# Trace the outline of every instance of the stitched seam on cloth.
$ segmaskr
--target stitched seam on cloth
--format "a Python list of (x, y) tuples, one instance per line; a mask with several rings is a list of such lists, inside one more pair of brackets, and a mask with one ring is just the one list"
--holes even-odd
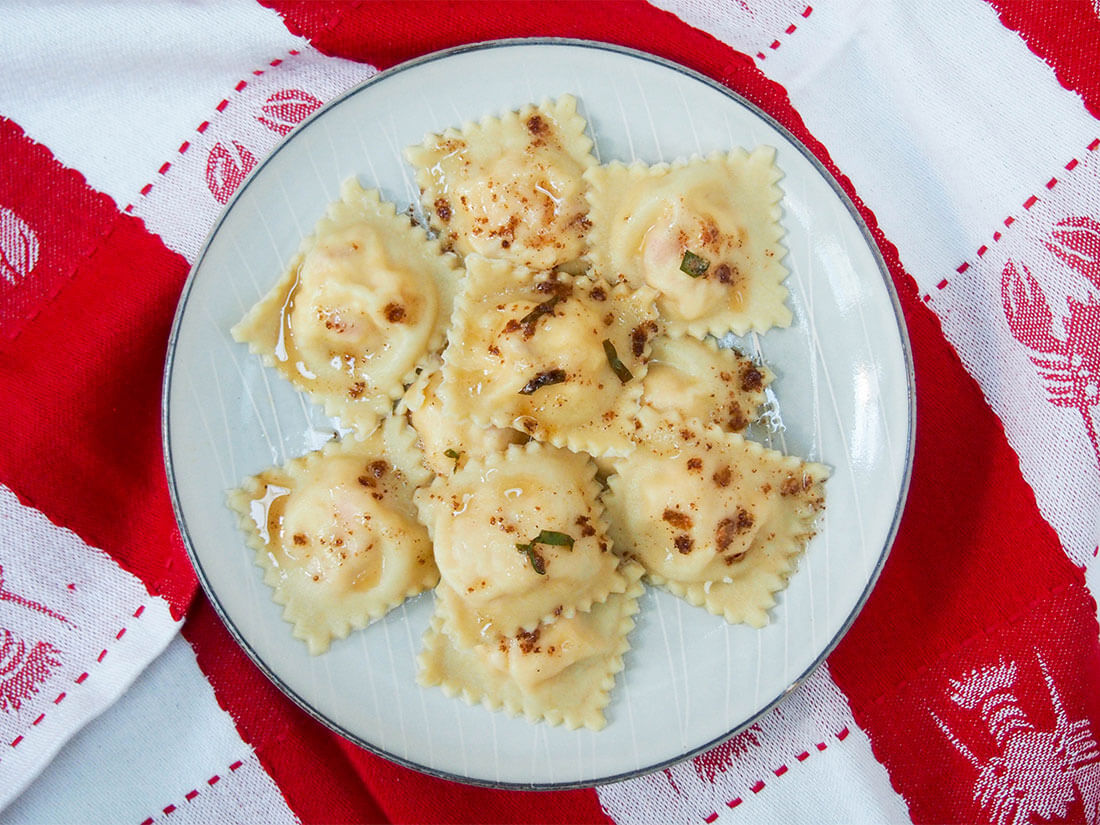
[[(9, 744), (9, 748), (16, 748), (22, 743), (33, 728), (38, 727), (44, 720), (46, 716), (46, 711), (38, 715), (23, 732), (15, 737)], [(85, 670), (72, 682), (76, 685), (83, 685), (90, 675), (89, 670)], [(68, 691), (61, 691), (53, 701), (53, 705), (58, 706), (68, 697)], [(95, 664), (101, 664), (108, 654), (110, 648), (104, 647), (95, 659)], [(132, 618), (140, 619), (147, 606), (142, 604), (132, 613)], [(114, 634), (115, 641), (120, 641), (127, 632), (128, 627), (124, 626)]]
[[(783, 763), (770, 771), (776, 778), (781, 777), (789, 772), (789, 767), (787, 763)], [(768, 785), (764, 780), (758, 779), (749, 789), (753, 795), (759, 794)], [(725, 806), (730, 809), (736, 808), (742, 804), (745, 798), (741, 796), (737, 796), (726, 801)], [(843, 742), (850, 734), (849, 728), (845, 726), (834, 734), (838, 742)], [(811, 751), (807, 749), (793, 756), (800, 764), (810, 757)], [(707, 825), (716, 821), (718, 817), (717, 811), (713, 811), (701, 819)], [(828, 748), (828, 744), (823, 740), (814, 744), (814, 749), (819, 752), (823, 752)], [(769, 782), (773, 781), (769, 778)]]
[[(189, 803), (200, 795), (198, 788), (193, 788), (184, 795), (184, 800)], [(220, 774), (216, 774), (205, 780), (205, 784), (210, 787), (215, 786), (223, 778)], [(171, 802), (160, 810), (165, 815), (169, 815), (179, 807)], [(243, 764), (243, 760), (237, 760), (228, 766), (228, 771), (232, 773), (236, 772)], [(139, 825), (152, 825), (155, 821), (154, 817), (148, 817)]]
[[(1041, 200), (1040, 195), (1032, 194), (1021, 205), (1024, 212), (1028, 211)], [(1051, 191), (1066, 178), (1053, 176), (1048, 179), (1043, 188), (1047, 191)], [(1080, 160), (1075, 157), (1062, 166), (1066, 173), (1072, 173), (1080, 164)], [(1100, 138), (1094, 138), (1085, 148), (1085, 152), (1096, 152), (1100, 145)], [(1019, 218), (1009, 214), (1002, 222), (1006, 232)], [(957, 274), (964, 274), (971, 266), (970, 261), (964, 261), (954, 269)], [(950, 283), (949, 278), (944, 278), (934, 286), (937, 291), (943, 291)], [(975, 253), (978, 258), (982, 258), (989, 250), (989, 245), (983, 244)], [(1003, 238), (1002, 230), (998, 230), (993, 233), (990, 243), (997, 243)], [(932, 298), (932, 292), (922, 295), (922, 300), (927, 304)]]
[[(281, 58), (276, 58), (268, 63), (266, 68), (253, 70), (251, 74), (255, 77), (260, 77), (272, 68), (278, 68), (285, 60)], [(226, 96), (214, 108), (215, 112), (219, 114), (224, 113), (231, 103), (231, 96)], [(172, 167), (174, 161), (170, 160), (163, 163), (158, 170), (158, 175), (166, 178)], [(153, 190), (154, 182), (150, 181), (141, 188), (137, 202), (142, 200)], [(241, 78), (233, 87), (233, 92), (239, 95), (247, 88), (249, 81)], [(211, 125), (211, 120), (204, 120), (193, 130), (201, 136)], [(183, 156), (191, 148), (191, 142), (186, 139), (177, 150), (178, 156)], [(136, 204), (130, 202), (122, 211), (131, 215)], [(292, 49), (287, 52), (289, 57), (298, 57), (301, 53), (296, 49)]]
[(1087, 597), (1092, 598), (1086, 586), (1078, 582), (1069, 582), (1052, 589), (1038, 597), (1009, 617), (981, 629), (939, 656), (932, 663), (921, 665), (909, 678), (901, 680), (891, 688), (884, 691), (866, 706), (884, 706), (890, 698), (896, 695), (927, 674), (940, 669), (944, 663), (972, 644), (982, 639), (988, 639), (1001, 630), (1017, 623), (1039, 605), (1062, 595), (1075, 588), (1081, 589)]
[[(783, 43), (777, 35), (767, 48), (773, 51), (778, 50)], [(784, 34), (788, 36), (793, 34), (798, 28), (798, 24), (791, 22), (784, 31)], [(801, 14), (801, 18), (805, 19), (809, 18), (813, 11), (813, 7), (808, 5)], [(758, 51), (755, 55), (756, 59), (761, 60), (766, 60), (766, 54), (762, 51)]]

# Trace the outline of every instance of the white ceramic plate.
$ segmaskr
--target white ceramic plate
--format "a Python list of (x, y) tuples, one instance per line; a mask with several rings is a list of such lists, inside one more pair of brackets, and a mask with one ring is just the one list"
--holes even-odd
[[(807, 151), (766, 116), (721, 86), (680, 67), (640, 53), (575, 41), (510, 41), (436, 54), (382, 73), (329, 104), (290, 136), (245, 182), (213, 230), (184, 290), (169, 352), (164, 400), (166, 458), (178, 521), (203, 585), (227, 625), (255, 662), (294, 700), (341, 735), (397, 761), (457, 780), (503, 786), (564, 786), (592, 784), (656, 769), (700, 750), (748, 724), (785, 695), (817, 665), (852, 622), (880, 570), (900, 515), (911, 460), (913, 425), (912, 370), (903, 326), (886, 271), (852, 205)], [(401, 150), (431, 132), (563, 93), (575, 94), (601, 160), (654, 162), (740, 146), (773, 145), (781, 170), (793, 325), (758, 338), (765, 359), (779, 376), (774, 386), (786, 430), (776, 435), (775, 446), (834, 467), (823, 525), (763, 630), (732, 626), (663, 592), (647, 591), (602, 732), (569, 731), (489, 712), (415, 684), (415, 659), (432, 607), (427, 593), (314, 658), (291, 636), (225, 503), (225, 492), (249, 475), (315, 448), (334, 431), (322, 412), (232, 340), (228, 330), (271, 285), (346, 178), (355, 175), (403, 209), (418, 196)]]

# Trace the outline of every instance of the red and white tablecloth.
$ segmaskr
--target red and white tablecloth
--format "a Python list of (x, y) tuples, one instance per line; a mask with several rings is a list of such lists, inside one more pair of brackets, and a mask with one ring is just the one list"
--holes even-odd
[[(537, 2), (137, 2), (6, 4), (0, 11), (0, 793), (0, 822), (666, 822), (1099, 821), (1100, 812), (1100, 648), (1094, 595), (1100, 579), (1100, 22), (1096, 0), (879, 0), (697, 0)], [(190, 261), (237, 184), (280, 139), (317, 106), (379, 70), (443, 47), (504, 36), (584, 37), (646, 50), (701, 71), (757, 103), (807, 144), (855, 200), (891, 271), (912, 341), (917, 383), (916, 457), (907, 511), (881, 580), (855, 626), (810, 681), (755, 725), (710, 752), (655, 774), (594, 789), (526, 794), (463, 787), (394, 766), (337, 738), (284, 699), (236, 648), (198, 588), (170, 509), (161, 452), (160, 391), (168, 328)]]

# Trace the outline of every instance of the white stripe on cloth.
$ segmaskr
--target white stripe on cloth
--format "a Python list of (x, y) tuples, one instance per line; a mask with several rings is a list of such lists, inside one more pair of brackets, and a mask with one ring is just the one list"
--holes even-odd
[(187, 643), (179, 635), (111, 709), (76, 736), (36, 782), (3, 813), (6, 825), (41, 823), (126, 823), (169, 822), (179, 825), (264, 822), (273, 825), (297, 822), (278, 789), (236, 730), (230, 716), (220, 708)]
[(909, 822), (904, 802), (891, 788), (885, 769), (874, 759), (867, 736), (857, 727), (843, 695), (823, 666), (783, 702), (748, 729), (710, 751), (664, 771), (598, 789), (601, 804), (618, 825), (647, 825), (651, 823), (698, 825), (715, 822), (788, 823), (808, 818), (807, 800), (813, 800), (812, 817), (816, 823)]
[(214, 107), (231, 92), (242, 76), (293, 49), (305, 47), (305, 40), (289, 34), (280, 17), (252, 0), (206, 0), (188, 3), (99, 2), (92, 14), (81, 0), (52, 1), (45, 7), (38, 4), (6, 4), (0, 32), (0, 114), (15, 120), (31, 138), (47, 146), (61, 163), (81, 171), (92, 188), (110, 195), (121, 208), (131, 201), (199, 123), (217, 114)]
[[(1100, 297), (1100, 273), (1091, 285), (1081, 266), (1070, 267), (1046, 247), (1075, 227), (1057, 226), (1059, 221), (1087, 217), (1100, 220), (1096, 141), (1100, 125), (1019, 37), (1000, 23), (993, 8), (979, 0), (941, 0), (920, 4), (844, 0), (810, 7), (781, 2), (795, 30), (779, 29), (769, 43), (749, 24), (759, 3), (726, 3), (715, 0), (656, 0), (660, 6), (756, 58), (762, 71), (786, 88), (794, 107), (873, 212), (969, 371), (1002, 421), (1045, 518), (1053, 525), (1072, 560), (1086, 566), (1094, 593), (1100, 568), (1096, 555), (1100, 514), (1100, 370), (1088, 335), (1100, 335), (1097, 310), (1077, 309), (1075, 335), (1067, 295), (1083, 303)], [(1040, 289), (1015, 293), (1005, 263), (1027, 264)], [(1002, 282), (1027, 304), (1007, 311)], [(1024, 325), (1050, 332), (1046, 339), (1019, 329)], [(1006, 318), (1010, 311), (1018, 318), (1018, 341)], [(1059, 391), (1059, 406), (1047, 400)]]
[[(294, 821), (280, 793), (220, 710), (192, 657), (182, 665), (179, 651), (156, 664), (128, 694), (126, 690), (179, 630), (162, 599), (150, 599), (142, 584), (100, 553), (16, 501), (10, 492), (0, 487), (0, 560), (7, 589), (37, 607), (0, 598), (0, 703), (0, 766), (0, 810), (28, 785), (64, 744), (66, 750), (5, 814), (5, 821), (142, 821), (172, 808), (172, 821)], [(374, 73), (371, 67), (324, 58), (286, 30), (278, 15), (249, 0), (201, 4), (99, 5), (94, 16), (80, 3), (55, 3), (47, 9), (19, 6), (6, 10), (0, 32), (0, 110), (67, 165), (80, 171), (91, 186), (139, 216), (174, 249), (192, 259), (236, 182), (242, 158), (265, 156), (288, 129), (313, 107)], [(94, 725), (80, 729), (122, 696), (122, 702)], [(187, 704), (198, 693), (204, 697), (196, 718)], [(131, 752), (131, 742), (148, 742), (146, 751)], [(72, 620), (79, 630), (52, 616), (51, 611)], [(211, 159), (220, 139), (227, 151)], [(191, 737), (188, 725), (209, 739)]]
[(179, 631), (164, 599), (150, 596), (142, 582), (124, 570), (105, 553), (84, 543), (72, 532), (53, 525), (43, 514), (20, 503), (8, 488), (0, 484), (0, 732), (0, 810), (33, 779), (85, 724), (111, 706)]
[(241, 80), (233, 83), (224, 103), (215, 100), (202, 120), (196, 120), (184, 136), (186, 149), (174, 152), (138, 193), (134, 192), (131, 212), (145, 221), (147, 227), (161, 236), (166, 245), (193, 262), (226, 201), (247, 172), (264, 159), (294, 125), (320, 105), (377, 73), (372, 66), (326, 57), (309, 47), (299, 47), (290, 52), (281, 52), (242, 74)]

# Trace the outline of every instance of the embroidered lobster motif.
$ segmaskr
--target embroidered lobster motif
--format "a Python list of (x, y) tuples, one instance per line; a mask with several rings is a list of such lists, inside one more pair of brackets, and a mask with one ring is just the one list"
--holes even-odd
[(977, 710), (996, 746), (997, 755), (983, 760), (935, 713), (931, 714), (935, 723), (952, 744), (971, 764), (978, 774), (973, 797), (980, 808), (980, 820), (1000, 825), (1021, 825), (1039, 817), (1046, 819), (1066, 817), (1072, 806), (1079, 802), (1084, 809), (1084, 821), (1091, 825), (1100, 823), (1100, 750), (1085, 719), (1071, 721), (1045, 663), (1037, 656), (1054, 714), (1054, 731), (1038, 729), (1014, 693), (1019, 677), (1016, 663), (1003, 661), (970, 671), (960, 680), (951, 680), (953, 702), (965, 710)]
[(0, 628), (0, 710), (7, 712), (20, 709), (22, 703), (31, 697), (49, 677), (55, 668), (61, 665), (60, 650), (45, 642), (37, 642), (28, 653), (25, 641), (14, 636), (7, 628)]
[[(0, 710), (7, 712), (13, 710), (18, 711), (24, 701), (37, 692), (39, 688), (62, 663), (60, 650), (47, 642), (38, 641), (28, 650), (27, 643), (13, 634), (9, 629), (0, 627)], [(75, 625), (66, 617), (44, 605), (6, 589), (3, 574), (4, 567), (0, 566), (0, 603), (10, 603), (45, 616), (60, 622), (70, 629), (76, 629)]]
[[(1045, 384), (1052, 404), (1079, 411), (1100, 468), (1100, 438), (1090, 410), (1100, 404), (1100, 301), (1090, 295), (1084, 303), (1071, 296), (1067, 296), (1068, 316), (1063, 319), (1065, 339), (1054, 335), (1054, 317), (1046, 296), (1027, 266), (1010, 261), (1005, 264), (1002, 275), (1002, 302), (1010, 332), (1016, 340), (1032, 351), (1031, 360)], [(1100, 290), (1100, 223), (1089, 217), (1069, 217), (1057, 223), (1045, 245), (1062, 261)]]

